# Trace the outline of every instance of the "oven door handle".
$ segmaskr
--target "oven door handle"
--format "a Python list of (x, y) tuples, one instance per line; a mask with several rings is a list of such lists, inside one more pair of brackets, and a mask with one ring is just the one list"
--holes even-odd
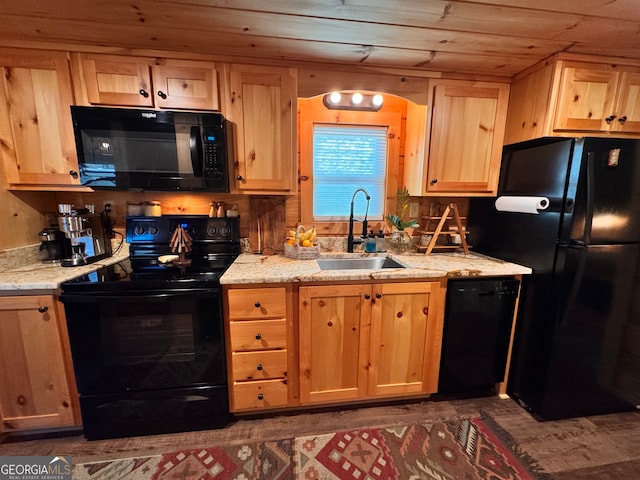
[(82, 303), (95, 303), (96, 299), (103, 299), (113, 301), (120, 301), (124, 300), (129, 301), (134, 300), (138, 301), (142, 299), (150, 301), (162, 301), (172, 298), (192, 296), (205, 294), (210, 295), (215, 295), (220, 293), (220, 289), (202, 289), (196, 290), (156, 293), (142, 292), (132, 292), (128, 294), (121, 295), (110, 292), (72, 293), (62, 293), (60, 298), (63, 303), (67, 302)]

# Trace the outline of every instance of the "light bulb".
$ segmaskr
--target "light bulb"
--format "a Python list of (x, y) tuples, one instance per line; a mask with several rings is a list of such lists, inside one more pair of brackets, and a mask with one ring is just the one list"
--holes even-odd
[(351, 100), (352, 104), (357, 105), (359, 105), (363, 100), (363, 96), (361, 93), (357, 92), (353, 94)]
[(372, 104), (377, 107), (382, 105), (383, 103), (383, 96), (379, 94), (377, 94), (373, 96), (372, 100)]
[(340, 102), (341, 98), (341, 94), (338, 92), (332, 92), (329, 98), (331, 103), (333, 104), (337, 104)]

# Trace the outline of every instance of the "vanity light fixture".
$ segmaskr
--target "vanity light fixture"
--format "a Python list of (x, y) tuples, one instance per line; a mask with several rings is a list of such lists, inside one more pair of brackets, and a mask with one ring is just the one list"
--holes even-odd
[(383, 104), (383, 96), (379, 94), (372, 94), (356, 92), (338, 92), (336, 91), (329, 94), (324, 95), (323, 99), (323, 103), (327, 109), (348, 110), (375, 111), (373, 112), (380, 110)]

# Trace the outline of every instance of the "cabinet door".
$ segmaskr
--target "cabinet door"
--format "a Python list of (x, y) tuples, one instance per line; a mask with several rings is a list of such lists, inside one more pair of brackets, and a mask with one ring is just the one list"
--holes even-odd
[(73, 97), (68, 59), (64, 52), (39, 52), (7, 49), (0, 51), (0, 67), (2, 71), (0, 82), (0, 150), (5, 167), (8, 184), (56, 185), (67, 186), (80, 184), (77, 168), (77, 159), (70, 112)]
[(613, 121), (612, 129), (618, 132), (631, 133), (640, 133), (640, 72), (629, 72), (621, 72), (618, 93), (616, 112), (617, 116)]
[(431, 393), (437, 391), (442, 325), (442, 310), (444, 290), (438, 282), (415, 282), (374, 285), (373, 290), (374, 301), (372, 311), (369, 380), (369, 393), (374, 396)]
[(599, 66), (595, 65), (584, 67), (579, 64), (567, 63), (562, 69), (557, 107), (553, 130), (587, 131), (610, 131), (610, 126), (607, 122), (607, 118), (614, 114), (615, 89), (618, 81), (619, 73), (606, 65)]
[(300, 298), (299, 327), (300, 385), (300, 399), (302, 404), (359, 399), (367, 396), (368, 343), (369, 339), (371, 305), (370, 286), (337, 285), (333, 286), (301, 287), (299, 292)]
[(232, 65), (230, 72), (230, 116), (236, 127), (236, 189), (243, 191), (270, 191), (276, 193), (292, 192), (297, 184), (296, 145), (295, 125), (296, 99), (296, 82), (294, 74), (287, 68), (256, 67), (237, 65)]
[(150, 59), (145, 58), (95, 54), (74, 54), (73, 57), (77, 99), (87, 105), (102, 105), (140, 107), (154, 107), (151, 79)]
[(215, 63), (175, 60), (160, 60), (153, 67), (154, 94), (157, 107), (172, 109), (186, 109), (219, 110), (218, 79)]
[(497, 187), (507, 110), (509, 86), (505, 84), (496, 84), (465, 82), (440, 82), (434, 88), (431, 134), (428, 163), (427, 192), (441, 194), (446, 193), (495, 194)]
[(29, 428), (42, 428), (75, 424), (69, 383), (66, 376), (63, 340), (66, 336), (62, 331), (56, 313), (56, 304), (51, 296), (25, 296), (23, 297), (0, 297), (0, 386), (0, 416), (2, 420), (2, 430), (17, 430)]

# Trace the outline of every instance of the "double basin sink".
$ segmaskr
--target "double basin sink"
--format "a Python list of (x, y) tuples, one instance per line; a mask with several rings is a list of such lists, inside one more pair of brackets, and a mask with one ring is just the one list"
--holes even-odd
[(363, 269), (368, 270), (373, 270), (393, 268), (404, 268), (406, 267), (393, 259), (388, 257), (381, 256), (379, 257), (353, 257), (331, 258), (318, 258), (317, 261), (321, 270), (359, 270)]

